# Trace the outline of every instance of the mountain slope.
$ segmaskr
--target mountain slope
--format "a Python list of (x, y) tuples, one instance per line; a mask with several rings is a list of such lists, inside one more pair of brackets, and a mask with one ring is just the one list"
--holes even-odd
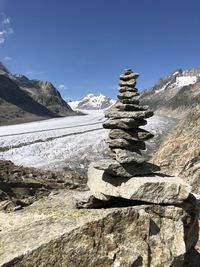
[(165, 173), (174, 175), (178, 175), (185, 178), (193, 187), (193, 189), (196, 193), (200, 194), (199, 184), (200, 182), (200, 138), (199, 140), (200, 132), (200, 105), (196, 106), (198, 107), (193, 108), (185, 118), (179, 121), (179, 122), (175, 128), (167, 137), (161, 145), (158, 150), (153, 159), (154, 162), (159, 163), (162, 169)]
[(30, 80), (23, 75), (13, 75), (0, 61), (0, 109), (1, 113), (0, 118), (0, 125), (27, 122), (44, 119), (78, 114), (71, 109), (71, 108), (64, 100), (61, 96), (58, 90), (49, 82), (42, 81), (38, 80)]
[(46, 119), (54, 117), (58, 117), (57, 115), (49, 110), (45, 107), (35, 101), (15, 84), (11, 79), (4, 75), (0, 75), (0, 125), (25, 122), (37, 120), (42, 119)]
[(167, 76), (160, 79), (156, 84), (156, 85), (149, 89), (143, 90), (141, 97), (141, 101), (142, 103), (150, 106), (150, 108), (159, 113), (160, 113), (177, 117), (179, 115), (188, 111), (193, 107), (199, 104), (200, 94), (200, 69), (192, 69), (184, 71), (180, 69), (174, 72)]
[(50, 82), (37, 80), (29, 80), (26, 76), (22, 75), (14, 75), (15, 81), (19, 87), (23, 90), (29, 95), (36, 101), (46, 107), (53, 112), (60, 115), (60, 116), (73, 115), (73, 112), (71, 108), (62, 98), (59, 92)]

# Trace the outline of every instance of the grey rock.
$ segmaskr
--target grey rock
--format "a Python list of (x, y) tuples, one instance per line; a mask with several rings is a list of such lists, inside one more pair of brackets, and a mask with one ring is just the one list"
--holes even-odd
[(148, 106), (143, 106), (136, 104), (124, 104), (120, 102), (117, 102), (114, 107), (117, 109), (121, 110), (122, 111), (143, 111), (148, 110)]
[(107, 129), (133, 129), (139, 127), (139, 126), (143, 126), (147, 124), (147, 121), (143, 119), (138, 120), (136, 119), (128, 118), (124, 118), (122, 119), (110, 119), (103, 123), (103, 127)]
[(146, 146), (144, 142), (142, 141), (129, 140), (123, 139), (117, 138), (119, 139), (106, 139), (106, 143), (108, 144), (110, 148), (124, 148), (131, 151), (135, 151), (135, 149), (145, 150), (146, 148)]
[(153, 134), (149, 133), (149, 132), (139, 128), (133, 130), (132, 131), (128, 130), (116, 129), (112, 129), (109, 134), (109, 137), (112, 138), (121, 138), (129, 140), (141, 140), (145, 141), (148, 140), (153, 137)]
[(128, 98), (129, 99), (140, 95), (139, 94), (138, 92), (126, 91), (124, 92), (119, 92), (119, 95), (117, 97), (120, 99), (124, 99)]
[(111, 149), (112, 152), (115, 158), (118, 162), (122, 164), (125, 163), (143, 163), (145, 160), (143, 156), (141, 154), (139, 150), (136, 152), (132, 152), (127, 150), (121, 149)]
[(151, 111), (129, 111), (131, 112), (125, 111), (119, 111), (116, 109), (113, 108), (109, 109), (110, 110), (104, 112), (105, 117), (110, 118), (119, 119), (124, 118), (141, 119), (148, 118), (152, 116), (153, 116), (153, 112)]
[(139, 89), (126, 86), (122, 86), (124, 87), (119, 87), (118, 89), (120, 93), (127, 92), (127, 91), (132, 92), (138, 92), (138, 90)]
[[(111, 175), (116, 176), (115, 179), (119, 180), (122, 178), (130, 178), (134, 176), (141, 175), (151, 174), (152, 173), (160, 170), (161, 169), (157, 166), (153, 164), (144, 162), (145, 163), (139, 164), (132, 164), (134, 163), (128, 164), (121, 164), (115, 160), (109, 159), (105, 160), (101, 160), (95, 163), (93, 163), (93, 167), (100, 170), (104, 170), (105, 172), (106, 173)], [(106, 194), (109, 195), (109, 193)]]
[(124, 81), (120, 80), (119, 83), (120, 86), (126, 86), (135, 87), (136, 83), (136, 80), (134, 79), (130, 79), (132, 80)]
[(133, 79), (137, 79), (139, 76), (139, 74), (137, 73), (131, 72), (133, 73), (128, 74), (124, 74), (120, 75), (120, 80), (124, 81), (128, 81)]
[(153, 175), (134, 177), (126, 179), (119, 177), (117, 179), (110, 175), (104, 170), (97, 169), (95, 164), (91, 164), (88, 170), (88, 185), (90, 189), (93, 196), (99, 199), (99, 193), (105, 195), (143, 201), (153, 203), (159, 204), (163, 203), (170, 204), (177, 204), (181, 203), (186, 200), (191, 192), (191, 187), (179, 177), (173, 177), (157, 175), (153, 174)]
[(184, 208), (172, 206), (144, 205), (120, 208), (88, 209), (77, 210), (74, 205), (78, 192), (69, 191), (65, 192), (61, 191), (55, 196), (51, 197), (47, 197), (27, 208), (16, 213), (0, 213), (0, 220), (1, 227), (0, 236), (0, 266), (10, 266), (15, 267), (30, 266), (45, 267), (62, 266), (101, 267), (99, 266), (111, 267), (124, 266), (122, 267), (139, 266), (143, 267), (148, 266), (161, 267), (178, 266), (172, 264), (179, 259), (179, 264), (184, 262), (186, 252), (195, 246), (196, 240), (193, 238), (198, 236), (198, 221), (194, 219), (192, 224), (185, 224), (185, 218), (191, 217), (190, 212), (187, 212)]
[(139, 102), (139, 96), (135, 96), (134, 98), (130, 99), (129, 98), (125, 99), (120, 99), (120, 102), (124, 104), (138, 104)]

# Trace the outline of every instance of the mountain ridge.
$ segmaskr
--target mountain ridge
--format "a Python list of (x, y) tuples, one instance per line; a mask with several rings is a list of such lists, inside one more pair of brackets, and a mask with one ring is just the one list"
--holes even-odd
[(193, 107), (199, 103), (200, 95), (200, 68), (194, 68), (186, 70), (179, 69), (166, 76), (165, 76), (158, 80), (158, 82), (152, 87), (144, 90), (141, 95), (141, 103), (151, 106), (149, 107), (155, 111), (155, 112), (176, 117), (180, 115), (190, 111), (192, 107)]
[(51, 82), (36, 80), (32, 80), (28, 79), (25, 75), (13, 75), (0, 61), (0, 109), (1, 113), (0, 118), (0, 125), (4, 125), (27, 122), (46, 119), (59, 117), (71, 115), (78, 115), (64, 100), (59, 92), (53, 85)]

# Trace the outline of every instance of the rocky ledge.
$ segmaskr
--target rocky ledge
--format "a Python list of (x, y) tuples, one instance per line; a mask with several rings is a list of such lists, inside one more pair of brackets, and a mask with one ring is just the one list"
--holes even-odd
[[(18, 211), (14, 213), (0, 213), (0, 267), (6, 267), (10, 266), (17, 267), (33, 266), (42, 267), (65, 266), (82, 267), (87, 266), (91, 267), (110, 266), (116, 267), (119, 266), (127, 267), (136, 266), (152, 266), (156, 267), (189, 266), (195, 267), (194, 260), (198, 263), (199, 257), (199, 253), (193, 249), (198, 239), (198, 227), (196, 215), (196, 209), (192, 202), (192, 195), (186, 202), (179, 206), (144, 205), (134, 206), (117, 208), (118, 207), (103, 209), (85, 209), (77, 210), (74, 203), (80, 198), (87, 197), (87, 192), (83, 193), (74, 192), (70, 191), (66, 192), (61, 192), (42, 199), (23, 210)], [(194, 265), (190, 265), (191, 257)]]
[(10, 161), (0, 160), (0, 210), (12, 211), (13, 210), (20, 209), (31, 204), (42, 197), (49, 195), (52, 191), (62, 189), (70, 189), (85, 190), (86, 186), (86, 179), (78, 174), (71, 170), (66, 170), (61, 172), (57, 172), (45, 171), (34, 168), (29, 168), (21, 166), (16, 166)]

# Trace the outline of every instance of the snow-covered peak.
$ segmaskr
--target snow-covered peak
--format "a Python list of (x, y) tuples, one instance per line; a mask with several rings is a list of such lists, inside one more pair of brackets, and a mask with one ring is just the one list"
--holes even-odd
[(101, 94), (97, 95), (90, 93), (79, 101), (73, 101), (69, 102), (69, 104), (72, 108), (79, 109), (91, 110), (104, 109), (109, 107), (115, 103), (115, 100), (112, 99), (108, 97)]

